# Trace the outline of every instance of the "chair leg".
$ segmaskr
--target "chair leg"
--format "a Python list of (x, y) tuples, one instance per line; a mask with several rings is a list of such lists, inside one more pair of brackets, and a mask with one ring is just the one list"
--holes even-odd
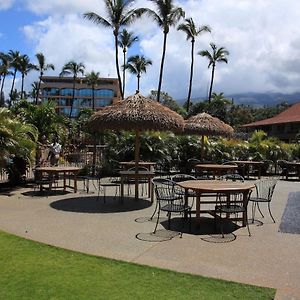
[(156, 224), (155, 228), (153, 232), (153, 234), (155, 234), (157, 229), (158, 224), (160, 215), (160, 210), (158, 210), (158, 212)]
[(189, 233), (191, 233), (191, 220), (192, 222), (191, 215), (191, 209), (189, 212)]
[(259, 206), (259, 203), (257, 203), (257, 206), (260, 213), (262, 217), (263, 219), (264, 217), (264, 216)]
[(170, 231), (171, 219), (171, 214), (172, 213), (168, 212), (168, 228)]
[(246, 209), (245, 214), (246, 223), (247, 227), (249, 236), (251, 236), (249, 225), (248, 218), (248, 214)]
[(269, 213), (274, 223), (276, 223), (274, 218), (271, 212), (270, 206), (270, 202), (268, 202), (268, 207)]
[(254, 222), (255, 214), (256, 206), (256, 202), (252, 202), (252, 225)]
[(153, 213), (149, 219), (150, 220), (152, 220), (157, 210), (158, 206), (158, 202), (156, 200), (156, 203), (155, 208)]

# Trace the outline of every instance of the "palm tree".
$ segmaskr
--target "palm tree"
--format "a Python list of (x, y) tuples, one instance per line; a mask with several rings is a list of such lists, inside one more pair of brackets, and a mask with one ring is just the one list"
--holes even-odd
[[(118, 44), (123, 50), (123, 65), (127, 64), (126, 63), (126, 55), (127, 49), (133, 45), (134, 43), (138, 41), (138, 37), (133, 35), (133, 32), (129, 32), (125, 29), (121, 32), (120, 31)], [(123, 85), (122, 90), (124, 96), (125, 93), (125, 70), (123, 67)]]
[(127, 64), (123, 67), (124, 70), (128, 69), (131, 73), (136, 75), (137, 77), (137, 92), (139, 92), (140, 88), (140, 81), (141, 73), (146, 73), (146, 69), (148, 65), (152, 65), (152, 61), (147, 59), (143, 56), (136, 55), (134, 56), (129, 57)]
[(122, 87), (118, 57), (118, 38), (120, 27), (128, 25), (132, 23), (143, 14), (147, 10), (144, 8), (130, 9), (132, 1), (126, 0), (104, 0), (108, 18), (106, 19), (96, 13), (92, 12), (88, 12), (83, 14), (83, 18), (90, 20), (96, 24), (101, 25), (105, 27), (112, 28), (114, 37), (115, 45), (115, 58), (117, 74), (119, 82), (119, 87), (122, 99), (124, 98)]
[(196, 37), (202, 33), (203, 32), (211, 32), (211, 30), (209, 26), (205, 25), (201, 26), (202, 27), (197, 28), (192, 18), (188, 18), (190, 19), (185, 19), (185, 23), (180, 24), (177, 28), (177, 30), (182, 31), (186, 33), (186, 38), (187, 40), (191, 40), (192, 47), (191, 48), (191, 59), (190, 74), (189, 87), (187, 101), (187, 112), (189, 111), (191, 94), (192, 88), (193, 75), (194, 63), (194, 46)]
[(45, 57), (43, 53), (38, 53), (35, 55), (38, 61), (37, 70), (38, 71), (40, 72), (39, 80), (36, 92), (35, 101), (36, 104), (38, 104), (38, 99), (40, 88), (42, 77), (45, 71), (46, 71), (49, 69), (50, 69), (54, 70), (55, 68), (53, 64), (46, 64)]
[(86, 75), (87, 83), (89, 85), (92, 87), (92, 106), (93, 112), (95, 109), (95, 87), (100, 81), (100, 73), (98, 72), (90, 71), (92, 72)]
[(166, 49), (167, 41), (167, 37), (169, 30), (171, 26), (175, 26), (180, 19), (185, 16), (185, 13), (181, 7), (176, 7), (173, 2), (173, 0), (149, 0), (157, 6), (157, 12), (153, 11), (149, 9), (146, 10), (147, 14), (158, 24), (158, 26), (162, 28), (164, 36), (163, 44), (163, 48), (161, 62), (159, 80), (157, 96), (157, 101), (160, 102), (160, 97), (162, 81), (164, 64)]
[(71, 107), (69, 117), (73, 116), (72, 115), (74, 99), (75, 99), (75, 86), (76, 80), (80, 72), (83, 76), (85, 68), (85, 67), (83, 63), (77, 63), (74, 61), (70, 61), (64, 65), (60, 74), (60, 76), (71, 75), (73, 75), (73, 90), (71, 102)]
[(34, 69), (36, 69), (36, 66), (31, 63), (29, 57), (26, 55), (22, 55), (19, 62), (19, 70), (21, 74), (22, 78), (21, 81), (21, 92), (20, 96), (22, 100), (23, 97), (24, 91), (24, 79), (26, 75), (27, 77), (28, 72)]
[(10, 94), (9, 108), (11, 107), (13, 94), (16, 75), (17, 72), (19, 68), (19, 64), (21, 57), (21, 55), (19, 51), (16, 51), (10, 50), (8, 54), (9, 56), (10, 65), (13, 69), (13, 79)]
[(1, 52), (0, 55), (0, 62), (1, 60), (0, 69), (0, 75), (2, 80), (1, 84), (0, 95), (0, 99), (2, 100), (4, 84), (5, 80), (7, 75), (12, 75), (13, 73), (9, 71), (10, 63), (10, 58), (8, 54)]
[(214, 78), (215, 69), (217, 61), (218, 62), (223, 62), (228, 63), (228, 60), (226, 56), (228, 56), (230, 52), (223, 47), (217, 48), (217, 47), (214, 43), (210, 43), (211, 49), (212, 47), (212, 52), (209, 52), (209, 50), (203, 50), (198, 52), (198, 54), (204, 57), (206, 57), (209, 61), (208, 68), (212, 67), (211, 81), (210, 84), (209, 97), (208, 99), (209, 103), (211, 102), (212, 90)]

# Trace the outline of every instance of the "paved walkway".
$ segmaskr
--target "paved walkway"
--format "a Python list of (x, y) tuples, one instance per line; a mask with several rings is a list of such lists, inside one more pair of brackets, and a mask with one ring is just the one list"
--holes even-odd
[[(273, 224), (265, 209), (266, 215), (263, 226), (251, 225), (252, 237), (248, 236), (246, 227), (235, 231), (236, 240), (226, 243), (214, 243), (221, 239), (212, 239), (210, 235), (213, 225), (212, 219), (204, 218), (199, 231), (193, 226), (192, 234), (184, 233), (182, 238), (176, 237), (171, 240), (162, 242), (149, 242), (140, 240), (136, 238), (137, 233), (142, 239), (149, 237), (149, 233), (153, 230), (155, 223), (146, 220), (152, 214), (154, 207), (146, 200), (126, 199), (123, 205), (112, 197), (108, 197), (106, 205), (102, 200), (97, 201), (95, 194), (86, 195), (82, 192), (44, 196), (36, 196), (29, 187), (14, 191), (10, 195), (0, 194), (0, 229), (17, 235), (48, 244), (85, 253), (159, 267), (233, 281), (275, 288), (277, 289), (276, 299), (300, 299), (300, 235), (281, 233), (277, 231), (289, 192), (300, 191), (299, 182), (291, 182), (279, 181), (275, 191), (272, 206), (272, 211), (277, 222)], [(165, 228), (159, 224), (159, 229)]]

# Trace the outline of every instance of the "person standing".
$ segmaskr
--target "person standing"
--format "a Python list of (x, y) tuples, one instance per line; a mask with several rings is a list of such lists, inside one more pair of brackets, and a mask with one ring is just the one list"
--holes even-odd
[(53, 140), (53, 142), (50, 146), (48, 157), (49, 160), (50, 158), (50, 165), (53, 166), (57, 166), (59, 161), (60, 155), (62, 148), (61, 144), (58, 142), (58, 138), (56, 136)]

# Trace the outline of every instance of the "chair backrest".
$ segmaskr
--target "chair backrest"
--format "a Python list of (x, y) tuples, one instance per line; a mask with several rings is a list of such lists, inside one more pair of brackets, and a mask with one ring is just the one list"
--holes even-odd
[(218, 201), (224, 204), (233, 205), (244, 206), (242, 207), (247, 208), (251, 193), (252, 193), (252, 190), (248, 190), (246, 196), (245, 200), (244, 198), (244, 194), (247, 192), (240, 192), (242, 191), (234, 192), (230, 193), (229, 203), (228, 200), (228, 196), (224, 194), (220, 194), (218, 198)]
[(273, 194), (277, 181), (277, 179), (269, 178), (271, 179), (265, 179), (259, 180), (255, 182), (256, 194), (257, 197), (260, 198), (265, 199), (269, 201), (271, 201)]
[(189, 166), (193, 167), (197, 164), (200, 164), (201, 162), (201, 160), (195, 158), (191, 158), (186, 161), (191, 165)]
[(219, 179), (221, 180), (230, 181), (228, 180), (232, 181), (235, 181), (244, 182), (244, 177), (238, 174), (225, 174), (227, 175), (220, 176)]
[(194, 180), (197, 178), (191, 175), (185, 174), (176, 174), (172, 176), (171, 175), (171, 180), (176, 183), (177, 182), (190, 180)]
[[(139, 166), (138, 167), (138, 171), (149, 171), (149, 169), (147, 167)], [(134, 171), (137, 169), (134, 167), (132, 167), (127, 170), (129, 171)]]

